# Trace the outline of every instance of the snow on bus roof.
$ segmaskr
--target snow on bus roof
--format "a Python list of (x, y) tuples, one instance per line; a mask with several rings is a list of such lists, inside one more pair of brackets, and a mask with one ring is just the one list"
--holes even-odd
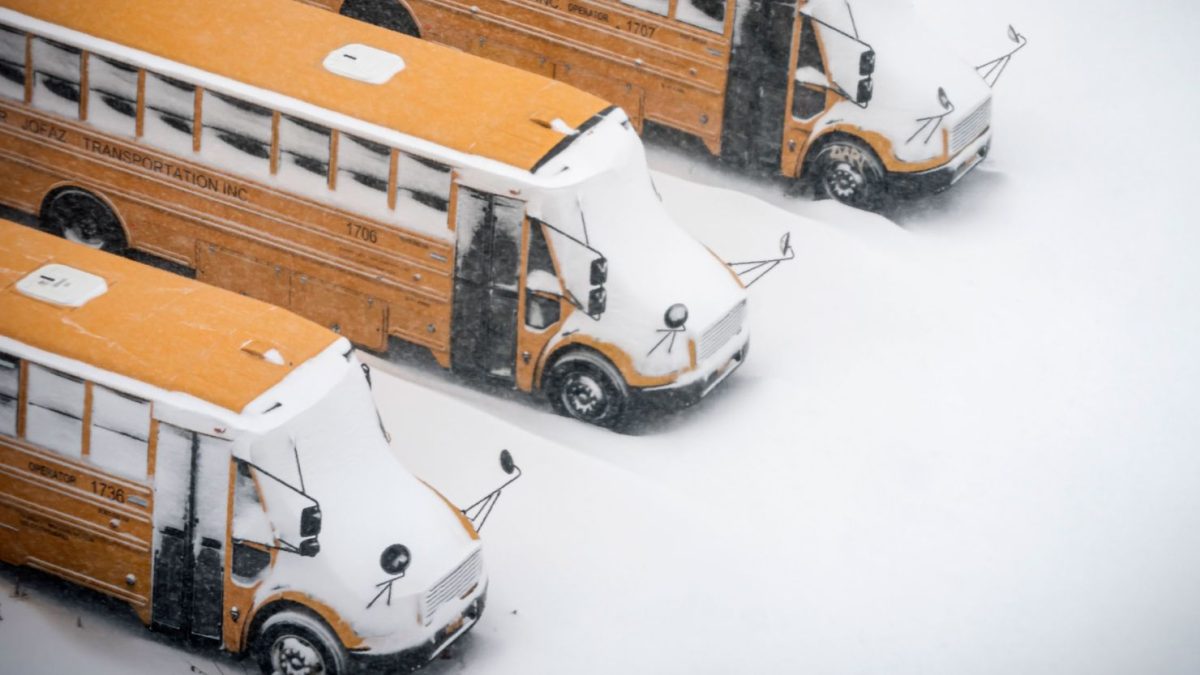
[[(210, 0), (206, 2), (163, 2), (159, 0), (0, 0), (0, 4), (27, 16), (163, 58), (446, 147), (457, 152), (483, 157), (529, 171), (565, 138), (561, 132), (532, 120), (548, 116), (561, 119), (568, 127), (577, 127), (610, 106), (606, 101), (562, 83), (289, 0)], [(353, 43), (400, 55), (405, 67), (384, 83), (372, 84), (332, 73), (321, 65), (331, 53)]]
[[(80, 245), (0, 219), (0, 335), (37, 349), (88, 364), (165, 390), (184, 393), (237, 413), (340, 338), (336, 334), (281, 308)], [(19, 281), (53, 263), (101, 277), (108, 288), (79, 306), (53, 303), (17, 287)]]

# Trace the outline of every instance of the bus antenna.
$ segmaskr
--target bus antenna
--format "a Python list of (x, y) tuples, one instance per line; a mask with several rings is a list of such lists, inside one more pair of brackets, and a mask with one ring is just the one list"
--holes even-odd
[(849, 0), (845, 0), (845, 3), (851, 23), (852, 29), (854, 33), (854, 37), (859, 40), (859, 35)]

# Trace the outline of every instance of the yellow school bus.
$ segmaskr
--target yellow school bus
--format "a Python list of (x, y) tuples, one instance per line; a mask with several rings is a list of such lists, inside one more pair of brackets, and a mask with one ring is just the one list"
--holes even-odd
[(0, 0), (0, 203), (39, 216), (45, 229), (106, 250), (137, 249), (183, 265), (204, 281), (292, 309), (370, 349), (383, 350), (394, 337), (428, 348), (442, 366), (528, 392), (545, 391), (559, 411), (598, 424), (614, 424), (645, 401), (685, 405), (703, 397), (742, 363), (748, 339), (744, 289), (727, 267), (672, 222), (653, 187), (639, 139), (622, 111), (573, 87), (286, 0), (166, 3), (155, 0)]
[(473, 625), (483, 609), (487, 583), (477, 533), (461, 513), (402, 467), (391, 453), (369, 390), (369, 380), (347, 340), (283, 309), (0, 220), (0, 561), (46, 572), (122, 600), (149, 626), (255, 655), (264, 671), (344, 673), (355, 662), (397, 667), (424, 664)]
[[(990, 146), (990, 90), (982, 77), (926, 35), (903, 0), (345, 0), (301, 0), (349, 16), (442, 43), (578, 86), (623, 106), (637, 127), (647, 120), (699, 138), (710, 152), (741, 165), (812, 181), (818, 193), (856, 206), (879, 207), (892, 195), (939, 191), (957, 182), (986, 155)], [(1022, 45), (1025, 39), (1012, 30), (1009, 37)]]

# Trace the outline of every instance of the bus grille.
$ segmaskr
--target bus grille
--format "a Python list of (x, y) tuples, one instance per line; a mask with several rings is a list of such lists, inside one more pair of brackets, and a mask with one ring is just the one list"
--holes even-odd
[(444, 603), (463, 595), (467, 592), (478, 582), (482, 568), (482, 558), (481, 549), (477, 549), (464, 562), (425, 592), (421, 599), (421, 615), (425, 625), (429, 625), (437, 611)]
[(703, 361), (719, 351), (732, 338), (741, 332), (746, 312), (746, 301), (742, 300), (729, 312), (722, 318), (705, 330), (701, 337), (699, 360)]
[(963, 119), (952, 129), (950, 136), (950, 154), (955, 155), (977, 138), (990, 126), (992, 100), (989, 96), (982, 104)]

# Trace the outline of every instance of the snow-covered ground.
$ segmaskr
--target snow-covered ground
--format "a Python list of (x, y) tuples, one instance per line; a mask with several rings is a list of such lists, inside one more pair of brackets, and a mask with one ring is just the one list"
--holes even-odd
[[(993, 154), (955, 189), (881, 217), (787, 194), (781, 181), (742, 178), (704, 158), (659, 145), (651, 148), (658, 186), (672, 211), (717, 251), (738, 259), (790, 231), (797, 256), (751, 289), (752, 358), (710, 400), (637, 435), (623, 436), (553, 416), (544, 405), (469, 387), (419, 360), (376, 364), (376, 394), (401, 459), (457, 502), (469, 503), (502, 479), (495, 453), (510, 448), (526, 475), (505, 492), (483, 533), (492, 577), (488, 611), (471, 635), (425, 672), (500, 675), (540, 673), (1197, 673), (1200, 665), (1200, 416), (1191, 409), (1200, 399), (1200, 237), (1192, 204), (1195, 157), (1193, 48), (1200, 10), (1181, 2), (1044, 3), (1031, 0), (918, 0), (924, 17), (973, 63), (999, 53), (1009, 21), (1031, 39), (1000, 82), (995, 102)], [(120, 606), (35, 575), (12, 597), (17, 571), (0, 567), (0, 672), (238, 672), (253, 665), (211, 652), (197, 652), (147, 632)]]

